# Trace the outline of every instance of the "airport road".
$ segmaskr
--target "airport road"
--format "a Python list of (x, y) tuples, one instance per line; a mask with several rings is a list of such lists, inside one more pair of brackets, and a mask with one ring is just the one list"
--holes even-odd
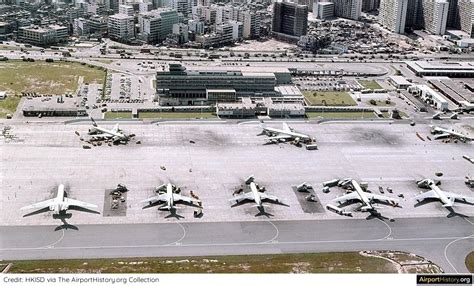
[(464, 262), (466, 255), (473, 250), (474, 240), (472, 218), (403, 218), (392, 221), (377, 218), (348, 220), (343, 219), (319, 221), (315, 220), (299, 221), (259, 221), (184, 223), (177, 221), (173, 223), (110, 225), (81, 225), (64, 228), (56, 226), (8, 226), (0, 227), (0, 232), (9, 234), (0, 238), (0, 258), (7, 260), (70, 258), (133, 257), (259, 254), (376, 250), (397, 250), (418, 254), (441, 266), (447, 272), (467, 272)]

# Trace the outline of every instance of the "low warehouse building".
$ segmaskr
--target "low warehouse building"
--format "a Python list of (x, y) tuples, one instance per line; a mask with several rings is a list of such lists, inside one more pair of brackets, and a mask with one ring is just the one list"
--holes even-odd
[(22, 110), (23, 115), (27, 117), (42, 116), (53, 116), (74, 117), (87, 116), (87, 113), (85, 107), (77, 106), (75, 98), (65, 98), (62, 96), (54, 96), (52, 97), (43, 97), (33, 98), (25, 100), (23, 105)]
[(405, 90), (412, 85), (412, 83), (406, 80), (406, 78), (402, 76), (390, 76), (388, 79), (388, 80), (392, 85), (398, 89), (405, 89)]
[(435, 91), (433, 89), (426, 85), (419, 85), (421, 86), (417, 86), (417, 87), (420, 91), (421, 98), (426, 102), (433, 106), (437, 109), (441, 111), (447, 111), (448, 109), (448, 102), (442, 95)]

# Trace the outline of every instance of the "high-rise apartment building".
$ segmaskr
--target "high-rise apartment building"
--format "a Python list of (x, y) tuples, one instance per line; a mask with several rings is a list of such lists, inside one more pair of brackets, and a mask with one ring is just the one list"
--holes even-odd
[(391, 31), (396, 33), (403, 34), (405, 30), (405, 25), (407, 12), (408, 0), (381, 0), (379, 14), (379, 23), (386, 28)]
[(305, 5), (301, 5), (294, 3), (280, 2), (276, 2), (273, 9), (272, 32), (280, 35), (284, 35), (292, 37), (298, 37), (306, 34), (308, 25), (308, 7)]
[(335, 0), (331, 1), (335, 4), (335, 16), (345, 18), (357, 20), (360, 18), (362, 9), (362, 0)]

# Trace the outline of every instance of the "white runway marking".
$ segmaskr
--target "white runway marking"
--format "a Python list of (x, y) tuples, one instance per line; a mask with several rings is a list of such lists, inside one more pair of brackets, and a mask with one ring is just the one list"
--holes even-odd
[(279, 234), (279, 231), (277, 227), (276, 227), (274, 223), (273, 223), (269, 220), (266, 221), (271, 224), (274, 228), (276, 232), (273, 238), (271, 238), (271, 239), (264, 242), (262, 243), (269, 243), (276, 242), (274, 241), (278, 238)]
[[(263, 242), (221, 243), (192, 243), (176, 245), (165, 244), (163, 245), (158, 244), (152, 245), (128, 245), (106, 246), (72, 246), (56, 247), (55, 249), (59, 250), (80, 249), (104, 249), (127, 248), (151, 248), (174, 247), (190, 247), (223, 246), (247, 246), (266, 245), (268, 241)], [(272, 243), (272, 245), (308, 244), (316, 244), (339, 243), (349, 243), (372, 242), (384, 242), (413, 241), (440, 240), (438, 241), (449, 240), (457, 240), (469, 238), (470, 237), (430, 237), (428, 238), (394, 238), (389, 240), (385, 240), (382, 238), (375, 239), (347, 240), (325, 240), (317, 241), (319, 240), (305, 241), (280, 241)], [(33, 247), (29, 248), (2, 248), (1, 251), (27, 251), (44, 249), (44, 247)]]
[(184, 227), (178, 222), (176, 222), (181, 228), (183, 232), (182, 236), (180, 237), (182, 238), (180, 238), (174, 242), (167, 244), (165, 245), (170, 245), (170, 246), (174, 245), (178, 245), (186, 236), (186, 231)]
[(471, 235), (469, 236), (458, 238), (454, 240), (447, 244), (444, 250), (444, 254), (445, 258), (449, 265), (453, 268), (456, 273), (459, 273), (457, 269), (454, 266), (449, 259), (447, 255), (447, 251), (449, 247), (453, 244), (457, 242), (465, 239), (474, 238), (474, 235)]
[(61, 242), (65, 236), (65, 232), (63, 228), (61, 230), (62, 232), (61, 237), (56, 241), (48, 245), (43, 247), (38, 247), (41, 249), (45, 248), (48, 249), (52, 248), (57, 244)]
[(390, 226), (384, 221), (380, 219), (378, 220), (381, 222), (388, 228), (389, 232), (385, 237), (378, 239), (379, 240), (385, 240), (389, 238), (390, 238), (391, 234), (392, 234), (392, 230)]

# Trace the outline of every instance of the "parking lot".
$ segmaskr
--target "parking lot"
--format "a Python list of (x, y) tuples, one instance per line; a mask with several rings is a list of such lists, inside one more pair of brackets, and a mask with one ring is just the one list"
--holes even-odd
[(302, 77), (294, 77), (293, 82), (302, 90), (328, 91), (358, 91), (363, 88), (355, 79), (351, 79), (339, 77), (325, 77), (307, 76)]

